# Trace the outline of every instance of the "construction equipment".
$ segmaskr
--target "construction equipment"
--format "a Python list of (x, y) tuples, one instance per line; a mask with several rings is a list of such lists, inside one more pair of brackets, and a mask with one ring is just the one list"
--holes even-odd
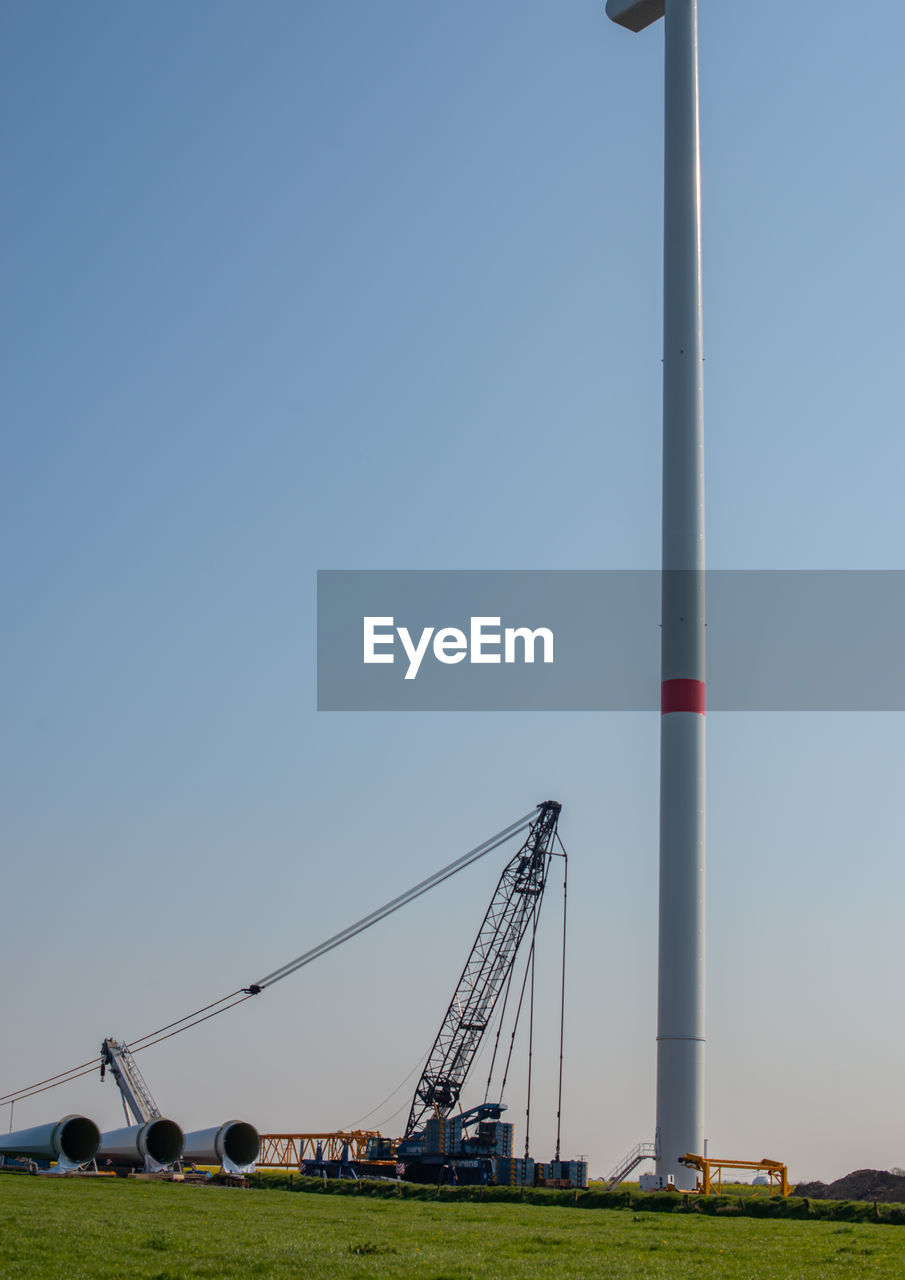
[(500, 1179), (496, 1163), (505, 1162), (504, 1181), (511, 1181), (513, 1125), (502, 1121), (501, 1116), (506, 1107), (501, 1103), (485, 1103), (448, 1118), (434, 1116), (428, 1119), (423, 1129), (397, 1143), (396, 1154), (410, 1180), (435, 1182), (447, 1174), (450, 1181), (487, 1184)]
[(528, 925), (537, 917), (562, 805), (549, 801), (540, 804), (526, 841), (504, 869), (415, 1090), (404, 1138), (411, 1139), (431, 1117), (443, 1121), (457, 1104), (469, 1070), (493, 1011), (495, 1002), (509, 974)]
[(274, 1133), (261, 1135), (261, 1150), (256, 1167), (296, 1170), (302, 1175), (332, 1177), (395, 1177), (395, 1143), (372, 1129), (314, 1133), (294, 1134)]
[(301, 1165), (311, 1163), (340, 1163), (346, 1148), (351, 1159), (357, 1162), (372, 1160), (368, 1146), (372, 1139), (380, 1139), (381, 1135), (375, 1131), (355, 1131), (295, 1134), (275, 1133), (261, 1135), (261, 1148), (258, 1163), (258, 1167), (285, 1168), (298, 1169)]
[(185, 1134), (177, 1124), (163, 1117), (127, 1045), (107, 1037), (101, 1046), (101, 1080), (109, 1067), (119, 1088), (127, 1121), (131, 1112), (136, 1124), (101, 1136), (99, 1155), (115, 1166), (142, 1166), (149, 1172), (177, 1166), (181, 1158), (194, 1164), (220, 1164), (227, 1174), (241, 1174), (253, 1167), (259, 1154), (260, 1140), (254, 1127), (240, 1120)]
[[(101, 1080), (109, 1067), (119, 1088), (127, 1126), (101, 1135), (98, 1157), (110, 1165), (121, 1168), (142, 1168), (147, 1172), (158, 1172), (175, 1167), (182, 1155), (184, 1143), (183, 1131), (176, 1123), (163, 1117), (126, 1044), (107, 1037), (101, 1045)], [(130, 1111), (136, 1123), (130, 1125)]]
[(489, 1101), (455, 1115), (469, 1071), (494, 1013), (498, 997), (509, 982), (519, 948), (527, 932), (532, 931), (531, 952), (549, 867), (553, 857), (561, 805), (553, 800), (537, 805), (537, 815), (531, 822), (527, 839), (503, 870), (416, 1087), (403, 1139), (395, 1147), (398, 1166), (410, 1180), (485, 1183), (493, 1181), (532, 1185), (539, 1175), (560, 1185), (574, 1178), (587, 1185), (586, 1163), (559, 1161), (559, 1137), (554, 1161), (547, 1166), (538, 1165), (529, 1157), (527, 1135), (524, 1160), (513, 1159), (513, 1125), (502, 1120), (505, 1104)]
[[(528, 838), (503, 872), (416, 1090), (404, 1140), (436, 1154), (442, 1154), (448, 1131), (436, 1128), (437, 1151), (433, 1152), (434, 1129), (448, 1121), (494, 1011), (498, 995), (505, 991), (498, 1026), (505, 1014), (515, 958), (525, 933), (530, 929), (532, 936), (518, 1010), (530, 975), (533, 1014), (534, 940), (545, 883), (556, 840), (560, 804), (550, 800), (365, 917), (252, 984), (239, 989), (132, 1041), (136, 1053), (164, 1039), (169, 1039), (255, 996), (394, 913), (528, 828)], [(163, 1118), (127, 1044), (108, 1038), (101, 1045), (100, 1068), (102, 1081), (109, 1067), (121, 1092), (126, 1127), (104, 1135), (100, 1153), (109, 1163), (143, 1165), (177, 1164), (184, 1140), (184, 1159), (211, 1164), (218, 1159), (228, 1171), (233, 1163), (247, 1168), (256, 1163), (261, 1141), (255, 1129), (239, 1120), (184, 1136), (179, 1126)], [(451, 1122), (457, 1157), (480, 1153), (484, 1157), (510, 1160), (513, 1128), (500, 1120), (504, 1104), (488, 1102), (489, 1078), (484, 1103)], [(0, 1102), (14, 1103), (44, 1090), (66, 1084), (95, 1069), (95, 1063), (83, 1063), (0, 1097)], [(367, 1136), (365, 1158), (370, 1163), (397, 1163), (394, 1140), (373, 1132)], [(302, 1160), (298, 1145), (311, 1135), (267, 1135), (288, 1144), (278, 1158), (269, 1146), (266, 1159)], [(558, 1125), (555, 1155), (549, 1176), (562, 1181), (563, 1169), (578, 1168), (583, 1162), (560, 1162)], [(355, 1142), (344, 1141), (347, 1135), (328, 1135), (341, 1141), (340, 1164), (351, 1160)], [(563, 888), (563, 991), (565, 974), (565, 875)], [(562, 1093), (563, 1025), (560, 1019), (560, 1102)], [(526, 1160), (514, 1163), (521, 1169), (533, 1163), (527, 1159), (528, 1135), (526, 1126)], [(528, 1115), (530, 1116), (530, 1033), (529, 1033)], [(565, 851), (559, 841), (559, 855), (567, 866)]]
[(713, 1174), (716, 1173), (717, 1195), (722, 1191), (722, 1169), (752, 1170), (768, 1175), (770, 1194), (787, 1197), (791, 1194), (786, 1165), (778, 1161), (765, 1158), (759, 1161), (752, 1161), (707, 1157), (689, 1153), (679, 1158), (679, 1163), (698, 1170), (701, 1176), (698, 1180), (696, 1190), (705, 1196), (713, 1193)]
[(119, 1089), (126, 1121), (130, 1119), (130, 1110), (136, 1124), (143, 1124), (152, 1119), (160, 1117), (161, 1113), (127, 1045), (107, 1037), (101, 1045), (101, 1080), (105, 1080), (106, 1070), (110, 1068)]

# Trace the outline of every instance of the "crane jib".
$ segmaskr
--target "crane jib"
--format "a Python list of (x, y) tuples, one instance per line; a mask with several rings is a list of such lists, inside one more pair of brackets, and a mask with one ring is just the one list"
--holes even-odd
[(416, 1088), (404, 1137), (409, 1138), (433, 1117), (444, 1119), (456, 1105), (498, 997), (512, 969), (520, 944), (532, 921), (536, 921), (546, 882), (546, 873), (556, 836), (561, 804), (552, 800), (539, 805), (525, 842), (504, 868)]

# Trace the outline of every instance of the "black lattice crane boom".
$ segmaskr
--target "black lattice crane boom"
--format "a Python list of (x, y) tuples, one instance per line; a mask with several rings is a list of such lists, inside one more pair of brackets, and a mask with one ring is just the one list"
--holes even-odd
[(526, 842), (505, 866), (417, 1086), (404, 1136), (409, 1138), (434, 1116), (444, 1120), (456, 1105), (500, 993), (513, 966), (520, 943), (539, 908), (545, 885), (562, 805), (551, 800), (538, 805), (538, 816), (532, 821)]

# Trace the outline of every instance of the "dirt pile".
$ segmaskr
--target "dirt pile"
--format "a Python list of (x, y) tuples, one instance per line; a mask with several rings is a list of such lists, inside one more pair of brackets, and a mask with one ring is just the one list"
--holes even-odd
[(830, 1184), (819, 1182), (803, 1183), (795, 1187), (793, 1194), (813, 1199), (832, 1200), (877, 1201), (887, 1203), (905, 1203), (905, 1175), (895, 1174), (885, 1171), (863, 1169), (851, 1173)]

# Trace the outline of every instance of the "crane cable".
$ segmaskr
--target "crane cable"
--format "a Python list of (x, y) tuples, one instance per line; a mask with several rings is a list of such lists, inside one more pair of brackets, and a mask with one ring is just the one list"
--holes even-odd
[(485, 1104), (488, 1099), (504, 1025), (506, 1011), (515, 973), (515, 962), (513, 962), (508, 975), (494, 1041), (493, 1050), (483, 1100)]
[[(378, 1112), (401, 1091), (422, 1065), (430, 1049), (419, 1055), (413, 1066), (400, 1083), (380, 1102), (350, 1124), (342, 1126), (340, 1131), (345, 1132), (355, 1131), (365, 1121)], [(385, 1120), (392, 1119), (403, 1108), (401, 1107)], [(404, 1105), (408, 1105), (407, 1099)], [(375, 1122), (379, 1126), (381, 1122)]]
[(566, 950), (567, 899), (567, 883), (568, 861), (566, 851), (560, 839), (564, 862), (563, 902), (562, 956), (561, 977), (560, 1030), (558, 1086), (557, 1105), (557, 1128), (556, 1132), (555, 1161), (560, 1161), (561, 1116), (562, 1102), (565, 1002)]
[[(484, 1103), (488, 1100), (501, 1038), (504, 1030), (504, 1022), (511, 989), (516, 970), (515, 956), (508, 976), (495, 1036), (492, 1057), (484, 1094)], [(500, 1092), (500, 1101), (504, 1093), (521, 1011), (527, 973), (526, 969), (514, 1022), (506, 1065)], [(545, 889), (552, 862), (553, 854), (547, 856), (547, 865), (544, 875), (544, 885)], [(537, 927), (537, 921), (534, 922), (532, 937), (532, 949)], [(559, 840), (563, 858), (566, 851)], [(540, 908), (535, 904), (534, 910), (539, 915)]]
[(528, 1060), (526, 1102), (525, 1159), (526, 1163), (530, 1156), (530, 1126), (533, 1058), (533, 1043), (535, 1000), (535, 970), (537, 917), (535, 917), (534, 931), (532, 939), (529, 961), (530, 983), (529, 1022), (528, 1049)]
[[(528, 1068), (526, 1118), (526, 1159), (529, 1145), (532, 1076), (535, 961), (537, 932), (543, 896), (533, 911), (531, 941), (517, 1005), (499, 1096), (502, 1101), (507, 1082), (525, 994), (530, 978)], [(560, 1160), (562, 1095), (564, 1052), (565, 981), (566, 967), (567, 889), (568, 855), (557, 831), (557, 841), (564, 867), (559, 1053), (557, 1104), (556, 1153), (554, 1159)], [(484, 1102), (488, 1098), (514, 970), (514, 966), (509, 975), (495, 1040), (491, 1064), (484, 1095)], [(549, 857), (548, 868), (552, 865), (552, 853)]]
[[(494, 850), (531, 824), (536, 814), (532, 811), (402, 894), (391, 900), (324, 942), (295, 958), (250, 986), (241, 988), (184, 1016), (130, 1042), (129, 1047), (133, 1054), (187, 1030), (241, 1003), (364, 931)], [(94, 1072), (101, 1060), (99, 1056), (34, 1084), (0, 1096), (0, 1104), (11, 1104)]]
[(417, 898), (493, 850), (529, 825), (535, 814), (531, 813), (525, 816), (447, 866), (334, 936), (267, 975), (247, 989), (251, 994), (255, 994), (311, 962), (335, 947), (340, 945)]
[(508, 1051), (499, 1094), (501, 1101), (504, 1096), (514, 1049), (527, 984), (533, 957), (540, 912), (543, 905), (543, 898), (536, 899), (532, 909), (533, 917), (531, 942), (524, 974), (522, 980)]
[[(245, 988), (240, 988), (235, 992), (140, 1037), (128, 1045), (133, 1054), (213, 1017), (250, 997)], [(0, 1097), (0, 1105), (12, 1104), (93, 1073), (103, 1059), (99, 1056), (70, 1069)]]

